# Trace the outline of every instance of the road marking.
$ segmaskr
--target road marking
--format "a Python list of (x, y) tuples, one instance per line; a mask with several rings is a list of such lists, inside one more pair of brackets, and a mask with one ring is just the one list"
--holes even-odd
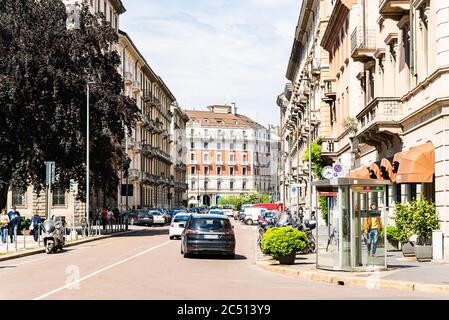
[(82, 282), (83, 281), (95, 276), (96, 275), (101, 273), (114, 267), (127, 262), (154, 250), (166, 245), (170, 243), (172, 243), (172, 241), (168, 241), (166, 242), (161, 244), (154, 247), (148, 249), (135, 255), (118, 262), (105, 267), (82, 278), (78, 280), (68, 283), (65, 285), (61, 287), (51, 291), (38, 297), (33, 299), (34, 300), (41, 300), (46, 298), (52, 295), (65, 289), (71, 288), (72, 287)]

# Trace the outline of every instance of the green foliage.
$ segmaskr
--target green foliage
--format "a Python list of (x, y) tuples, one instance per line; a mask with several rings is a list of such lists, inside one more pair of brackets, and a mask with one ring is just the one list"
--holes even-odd
[(31, 219), (27, 218), (26, 219), (22, 218), (20, 222), (20, 231), (25, 230), (29, 229), (29, 228), (31, 224)]
[(358, 129), (358, 119), (349, 117), (344, 120), (344, 128), (348, 130), (353, 133), (356, 133)]
[[(391, 240), (396, 241), (407, 242), (407, 240), (409, 236), (405, 233), (394, 226), (387, 226), (387, 238)], [(384, 233), (384, 229), (382, 229), (382, 232), (381, 237), (383, 238), (384, 236), (383, 231)]]
[(223, 197), (220, 204), (223, 205), (232, 205), (234, 209), (235, 210), (239, 211), (241, 208), (243, 204), (265, 203), (269, 203), (270, 201), (270, 196), (266, 194), (258, 193), (253, 192), (255, 193), (244, 194), (246, 195), (233, 196)]
[(419, 200), (415, 199), (406, 203), (397, 203), (395, 209), (395, 214), (393, 218), (396, 224), (399, 234), (399, 238), (401, 242), (405, 242), (409, 241), (410, 235), (415, 233), (418, 237), (418, 244), (422, 244), (431, 239), (432, 231), (439, 229), (439, 220), (435, 204), (431, 203), (421, 195)]
[[(311, 146), (312, 148), (312, 169), (315, 175), (318, 179), (322, 179), (322, 177), (321, 173), (323, 169), (327, 164), (326, 161), (323, 160), (321, 156), (322, 151), (322, 147), (318, 142), (314, 141)], [(304, 159), (306, 162), (309, 161), (309, 148), (306, 148), (304, 156)]]
[(303, 232), (295, 229), (291, 227), (283, 227), (279, 228), (271, 228), (267, 230), (263, 237), (262, 242), (262, 253), (270, 255), (276, 260), (279, 256), (284, 256), (306, 249), (308, 246), (308, 240), (306, 234)]
[(116, 194), (119, 180), (117, 168), (126, 169), (129, 160), (121, 145), (127, 133), (134, 127), (140, 111), (133, 100), (121, 94), (124, 82), (118, 71), (121, 62), (118, 54), (114, 49), (118, 41), (118, 35), (101, 13), (93, 15), (85, 4), (81, 7), (80, 30), (68, 30), (66, 26), (67, 14), (63, 1), (43, 0), (2, 0), (0, 8), (0, 150), (5, 151), (0, 158), (0, 208), (5, 206), (5, 192), (11, 185), (22, 190), (32, 184), (37, 192), (43, 189), (44, 161), (56, 161), (56, 186), (67, 189), (71, 178), (79, 182), (79, 199), (85, 199), (86, 143), (87, 81), (96, 80), (95, 84), (90, 85), (90, 162), (92, 190), (102, 190), (105, 195)]
[(329, 211), (328, 204), (328, 198), (325, 196), (320, 196), (319, 199), (319, 205), (321, 209), (322, 218), (328, 223), (328, 209)]

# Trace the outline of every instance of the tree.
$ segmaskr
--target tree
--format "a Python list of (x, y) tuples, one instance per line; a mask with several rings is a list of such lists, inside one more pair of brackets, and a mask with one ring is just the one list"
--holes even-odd
[(45, 0), (0, 0), (0, 151), (0, 207), (5, 207), (7, 191), (11, 185), (22, 190), (31, 185), (39, 192), (43, 187), (43, 176), (44, 162), (51, 160), (57, 163), (57, 185), (67, 190), (70, 179), (76, 179), (80, 184), (79, 200), (85, 200), (86, 140), (86, 82), (93, 79), (97, 83), (91, 86), (90, 127), (91, 182), (93, 190), (102, 190), (107, 194), (114, 193), (118, 183), (117, 168), (126, 169), (129, 160), (121, 146), (127, 130), (131, 130), (139, 116), (138, 109), (134, 101), (122, 95), (123, 81), (117, 70), (121, 60), (113, 48), (118, 42), (118, 35), (105, 20), (102, 14), (92, 15), (86, 5), (81, 7), (80, 30), (66, 30), (67, 13), (63, 1)]
[[(314, 141), (311, 146), (312, 150), (312, 170), (319, 179), (322, 179), (321, 173), (323, 169), (327, 164), (325, 160), (321, 157), (322, 147), (322, 146), (315, 141)], [(304, 156), (304, 161), (309, 161), (309, 148), (306, 148)]]

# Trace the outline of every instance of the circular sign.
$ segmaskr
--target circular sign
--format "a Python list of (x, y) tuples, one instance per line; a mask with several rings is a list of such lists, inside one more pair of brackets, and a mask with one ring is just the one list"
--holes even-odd
[(341, 165), (336, 165), (334, 166), (334, 170), (337, 174), (338, 173), (342, 172), (343, 169)]
[(331, 166), (327, 166), (323, 168), (321, 175), (326, 179), (332, 179), (333, 177), (333, 168)]

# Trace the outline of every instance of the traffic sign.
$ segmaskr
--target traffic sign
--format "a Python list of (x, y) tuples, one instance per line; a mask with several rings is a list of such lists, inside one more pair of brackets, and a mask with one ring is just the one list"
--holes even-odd
[(55, 183), (55, 176), (56, 166), (55, 162), (49, 161), (45, 163), (46, 165), (46, 185), (51, 185)]
[(297, 191), (297, 187), (296, 186), (292, 186), (291, 189), (292, 193), (296, 193)]
[(72, 195), (77, 195), (78, 193), (78, 183), (73, 179), (71, 179), (70, 182), (70, 193), (74, 194)]
[(339, 163), (334, 163), (333, 166), (333, 174), (334, 178), (342, 177), (343, 175), (343, 166)]

